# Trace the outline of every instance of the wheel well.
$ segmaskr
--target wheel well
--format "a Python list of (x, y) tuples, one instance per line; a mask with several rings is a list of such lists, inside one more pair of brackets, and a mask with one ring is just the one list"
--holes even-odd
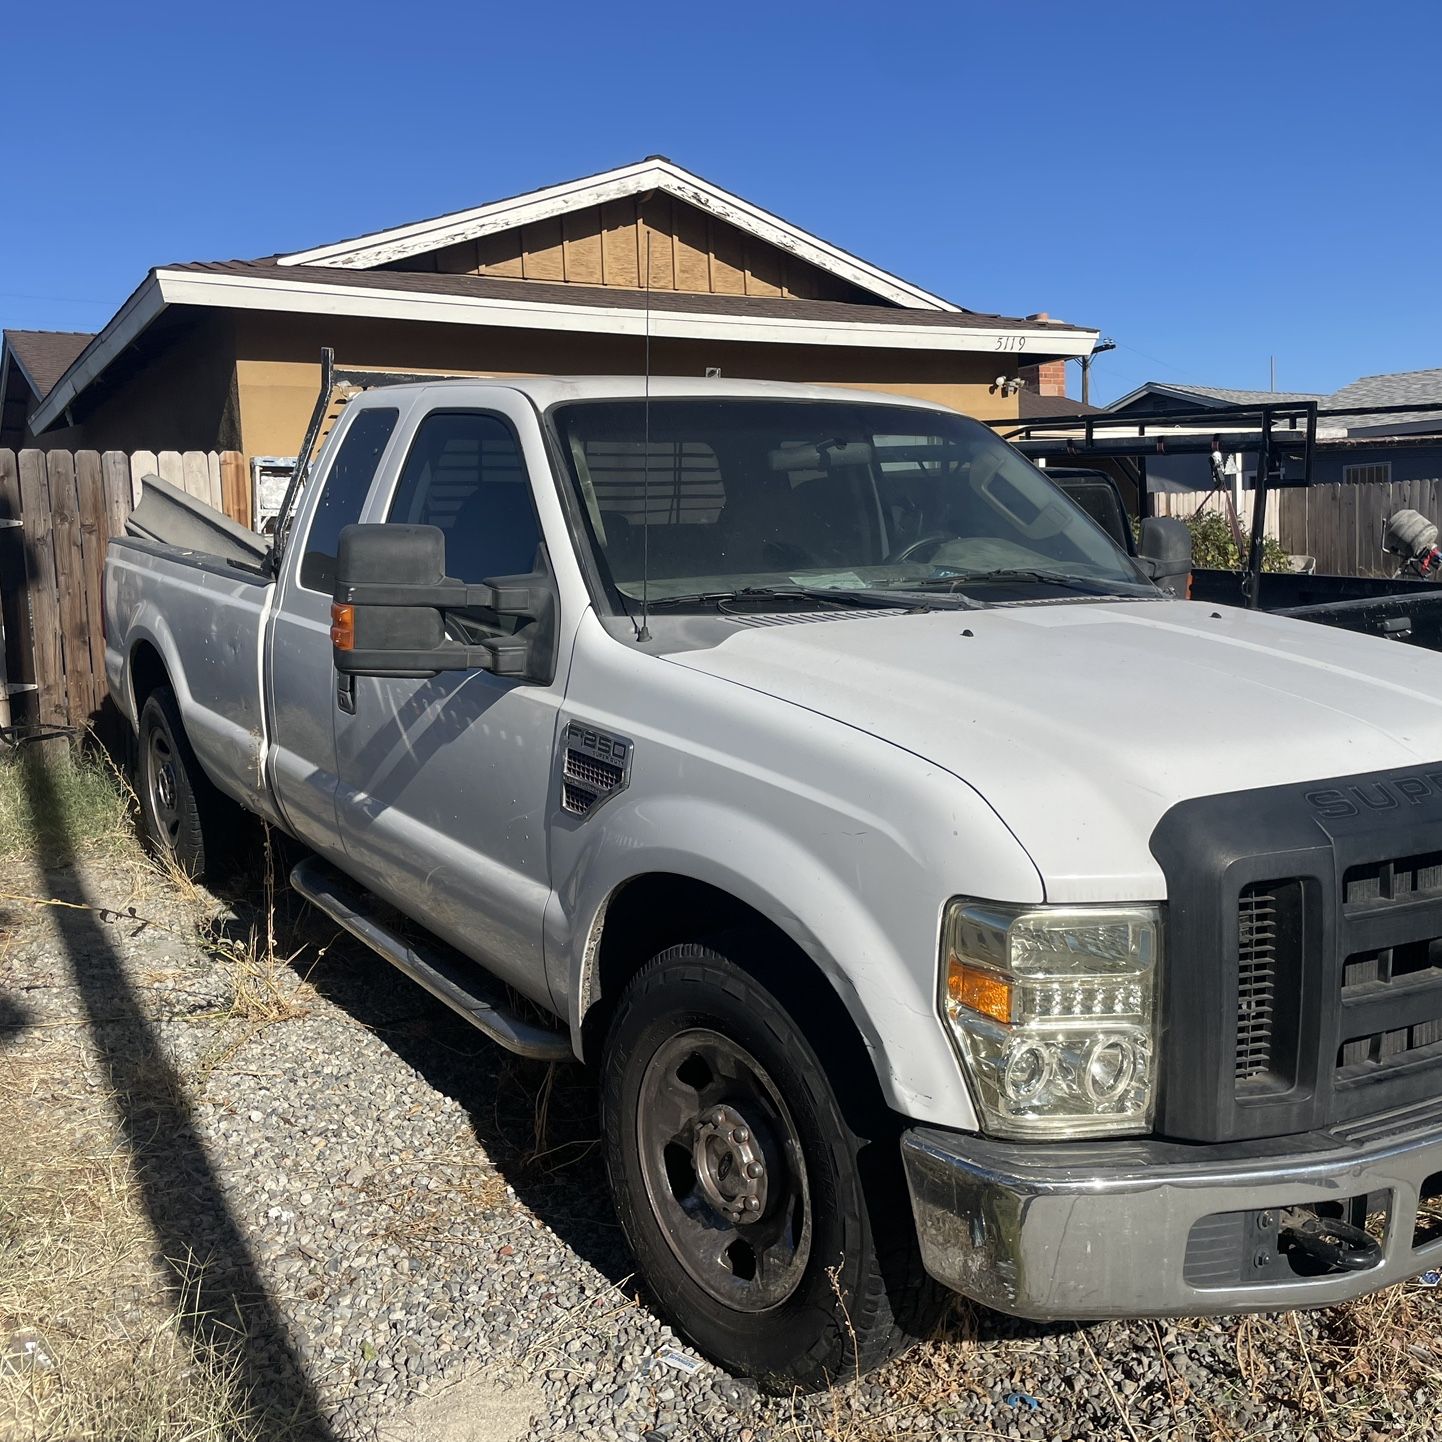
[(131, 656), (130, 675), (137, 725), (140, 712), (149, 694), (159, 686), (169, 684), (168, 672), (161, 654), (149, 641), (141, 641), (136, 646)]
[(876, 1075), (876, 1061), (830, 978), (793, 939), (761, 912), (723, 889), (678, 874), (652, 873), (627, 881), (611, 899), (604, 914), (590, 991), (594, 999), (582, 1023), (583, 1056), (588, 1063), (597, 1062), (618, 999), (631, 978), (661, 951), (683, 942), (728, 941), (727, 953), (781, 1002), (808, 1037), (853, 1119), (869, 1125), (887, 1110)]

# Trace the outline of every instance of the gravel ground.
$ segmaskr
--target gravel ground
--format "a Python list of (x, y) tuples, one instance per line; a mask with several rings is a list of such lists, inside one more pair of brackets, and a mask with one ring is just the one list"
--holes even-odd
[[(197, 918), (222, 935), (241, 936), (257, 916), (258, 884), (188, 898), (150, 876), (137, 891), (138, 861), (121, 857), (73, 868), (9, 866), (0, 925), (0, 1055), (64, 1067), (47, 1105), (60, 1111), (98, 1092), (115, 1095), (116, 1136), (137, 1159), (156, 1245), (156, 1287), (189, 1287), (197, 1334), (230, 1348), (264, 1436), (348, 1439), (691, 1439), (848, 1438), (1338, 1437), (1431, 1436), (1442, 1368), (1432, 1291), (1408, 1286), (1356, 1307), (1299, 1317), (1037, 1329), (958, 1306), (944, 1333), (883, 1372), (813, 1398), (770, 1398), (703, 1361), (656, 1316), (639, 1287), (604, 1190), (592, 1090), (580, 1069), (539, 1067), (502, 1053), (375, 958), (300, 915), (282, 919), (283, 951), (305, 948), (269, 971), (196, 938)], [(23, 897), (55, 898), (117, 912), (25, 905)]]

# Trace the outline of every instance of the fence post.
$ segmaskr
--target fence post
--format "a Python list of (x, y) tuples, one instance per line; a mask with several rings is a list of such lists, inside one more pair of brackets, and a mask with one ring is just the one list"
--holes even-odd
[(37, 720), (41, 726), (65, 726), (68, 721), (60, 636), (61, 628), (49, 487), (44, 451), (22, 450), (18, 459), (21, 507), (27, 556), (34, 681), (37, 687)]

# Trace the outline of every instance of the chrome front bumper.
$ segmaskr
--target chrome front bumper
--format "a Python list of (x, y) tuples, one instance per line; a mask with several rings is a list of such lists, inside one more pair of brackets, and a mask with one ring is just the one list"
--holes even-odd
[[(1210, 1148), (1155, 1141), (1047, 1144), (1006, 1143), (922, 1126), (904, 1134), (903, 1152), (923, 1261), (936, 1280), (996, 1310), (1038, 1320), (1210, 1314), (1324, 1305), (1352, 1298), (1442, 1265), (1442, 1230), (1425, 1239), (1417, 1229), (1420, 1199), (1442, 1191), (1442, 1106), (1435, 1102), (1388, 1120), (1385, 1140), (1364, 1129)], [(1273, 1246), (1270, 1257), (1255, 1242), (1286, 1208), (1350, 1201), (1362, 1197), (1368, 1214), (1386, 1213), (1380, 1260), (1366, 1270), (1299, 1276)]]

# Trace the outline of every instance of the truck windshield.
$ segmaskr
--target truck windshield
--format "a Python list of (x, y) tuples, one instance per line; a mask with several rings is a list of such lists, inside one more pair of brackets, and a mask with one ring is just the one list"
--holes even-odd
[(966, 592), (981, 601), (1028, 594), (1157, 594), (1125, 554), (1040, 471), (980, 424), (955, 414), (902, 406), (764, 398), (664, 399), (637, 399), (567, 403), (551, 412), (601, 566), (625, 599), (639, 599), (645, 566), (652, 600), (701, 606), (720, 596), (768, 588)]

